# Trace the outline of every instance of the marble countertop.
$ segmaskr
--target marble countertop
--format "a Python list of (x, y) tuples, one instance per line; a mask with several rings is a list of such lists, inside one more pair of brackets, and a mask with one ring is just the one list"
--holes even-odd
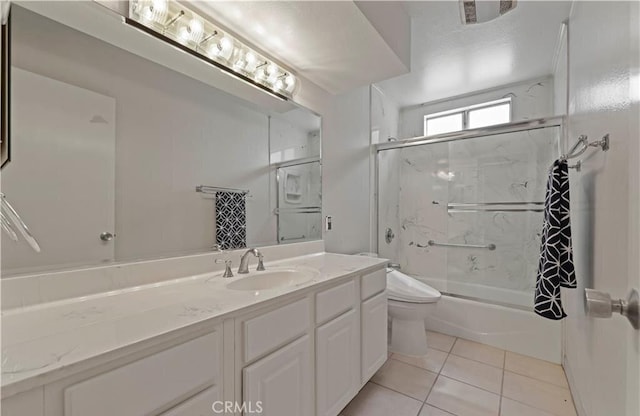
[(101, 364), (99, 358), (111, 360), (132, 346), (147, 346), (169, 339), (180, 330), (209, 322), (213, 322), (251, 307), (272, 301), (279, 297), (302, 292), (329, 281), (375, 270), (387, 263), (385, 259), (323, 253), (264, 263), (267, 268), (309, 268), (319, 271), (312, 280), (290, 287), (278, 288), (256, 292), (226, 289), (226, 284), (247, 277), (222, 278), (220, 271), (110, 292), (55, 302), (4, 312), (2, 316), (2, 398), (48, 383), (80, 370), (84, 366)]

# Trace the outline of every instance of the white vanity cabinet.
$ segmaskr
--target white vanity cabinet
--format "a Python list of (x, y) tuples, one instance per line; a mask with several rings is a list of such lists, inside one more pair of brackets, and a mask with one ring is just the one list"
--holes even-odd
[(236, 345), (242, 345), (242, 351), (236, 351), (236, 365), (243, 370), (235, 376), (243, 381), (237, 385), (236, 397), (242, 397), (243, 405), (256, 407), (259, 402), (264, 416), (337, 416), (340, 412), (387, 359), (387, 328), (386, 273), (384, 269), (342, 281), (284, 305), (256, 311), (245, 317), (236, 320)]
[[(221, 342), (221, 330), (216, 330), (211, 333), (192, 340), (75, 384), (64, 389), (64, 416), (136, 416), (158, 414), (162, 409), (189, 398), (206, 389), (206, 398), (219, 398), (222, 380), (221, 375), (222, 353)], [(172, 414), (179, 415), (184, 414), (177, 410)]]
[(342, 410), (357, 393), (360, 387), (360, 365), (359, 361), (360, 347), (359, 321), (357, 311), (353, 309), (318, 328), (316, 338), (316, 416), (335, 416)]
[(222, 412), (224, 408), (224, 402), (222, 399), (222, 390), (220, 386), (215, 385), (197, 394), (193, 397), (165, 412), (160, 416), (210, 416), (215, 413), (214, 410)]
[(309, 415), (313, 414), (312, 405), (313, 401), (312, 380), (313, 371), (311, 357), (311, 345), (309, 335), (304, 336), (244, 369), (242, 374), (243, 378), (243, 403), (246, 407), (245, 415), (259, 414), (267, 416), (290, 416)]
[(386, 292), (384, 291), (386, 287), (386, 270), (382, 269), (362, 277), (362, 284), (361, 297), (363, 301), (361, 310), (362, 332), (361, 351), (362, 373), (362, 384), (366, 383), (386, 361), (388, 357), (388, 309)]
[(332, 288), (319, 292), (316, 296), (316, 324), (319, 325), (316, 330), (316, 416), (336, 416), (358, 391), (360, 387), (360, 314), (358, 290), (360, 281), (356, 278)]
[(244, 415), (259, 414), (266, 416), (296, 416), (313, 414), (313, 376), (311, 308), (313, 296), (309, 295), (301, 299), (267, 310), (259, 310), (236, 320), (236, 345), (242, 345), (241, 351), (235, 351), (238, 368), (242, 368), (241, 373), (236, 373), (237, 383), (242, 385), (242, 393), (235, 396), (242, 398), (241, 402), (246, 408), (256, 412), (245, 411)]
[(151, 343), (144, 349), (135, 349), (110, 361), (103, 361), (2, 400), (2, 416), (211, 416), (217, 414), (241, 416), (337, 416), (387, 359), (387, 324), (386, 275), (385, 269), (336, 279), (334, 283), (328, 282), (270, 300), (264, 304), (233, 312), (203, 327), (186, 330), (183, 338), (173, 335), (173, 341), (165, 340), (160, 344)]

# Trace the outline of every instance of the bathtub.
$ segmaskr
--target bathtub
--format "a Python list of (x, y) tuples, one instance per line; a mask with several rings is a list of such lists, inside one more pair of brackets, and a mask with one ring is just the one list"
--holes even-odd
[[(443, 295), (433, 312), (425, 321), (425, 329), (479, 342), (517, 353), (560, 364), (562, 356), (561, 322), (544, 319), (531, 310), (531, 295), (520, 292), (462, 283), (451, 282), (441, 279), (413, 275), (411, 276), (439, 290)], [(475, 300), (447, 294), (447, 288), (457, 294), (483, 300)], [(508, 302), (511, 306), (499, 304), (501, 302)]]

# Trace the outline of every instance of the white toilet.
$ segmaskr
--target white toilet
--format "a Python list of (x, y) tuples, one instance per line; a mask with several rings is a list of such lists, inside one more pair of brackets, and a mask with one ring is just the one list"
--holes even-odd
[(422, 356), (427, 354), (427, 342), (424, 321), (436, 305), (441, 296), (439, 291), (395, 269), (387, 268), (387, 287), (388, 309), (391, 326), (391, 336), (390, 351), (405, 355)]

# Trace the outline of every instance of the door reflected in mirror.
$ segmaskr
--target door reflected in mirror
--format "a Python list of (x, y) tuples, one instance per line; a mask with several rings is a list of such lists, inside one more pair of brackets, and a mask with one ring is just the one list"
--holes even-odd
[[(2, 237), (2, 276), (75, 267), (181, 255), (211, 251), (214, 245), (234, 241), (225, 247), (255, 247), (321, 238), (321, 117), (290, 102), (279, 102), (270, 107), (251, 103), (18, 6), (12, 6), (12, 41), (11, 116), (12, 162), (2, 171), (2, 189), (38, 240), (42, 250), (37, 254), (23, 241), (14, 242), (5, 232)], [(196, 192), (196, 186), (204, 186), (209, 192)]]

